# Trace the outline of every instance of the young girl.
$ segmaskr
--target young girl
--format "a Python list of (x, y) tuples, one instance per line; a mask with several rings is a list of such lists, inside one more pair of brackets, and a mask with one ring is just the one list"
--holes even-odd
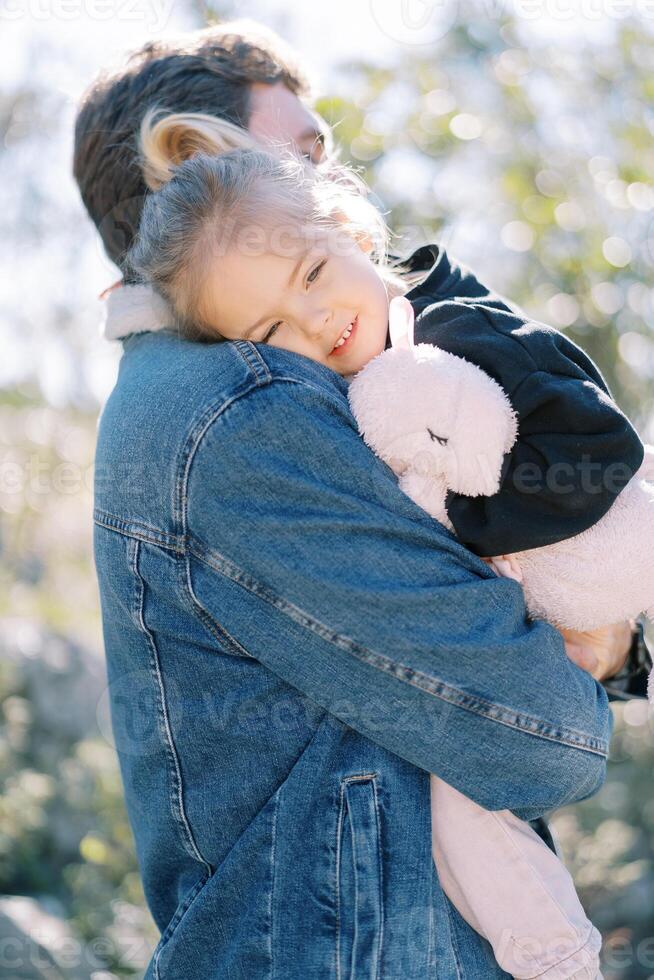
[[(163, 116), (151, 111), (144, 120), (141, 133), (144, 173), (153, 192), (146, 201), (138, 236), (128, 258), (134, 272), (165, 299), (175, 316), (167, 325), (198, 341), (245, 340), (278, 346), (314, 360), (348, 378), (388, 346), (388, 307), (393, 295), (405, 294), (416, 311), (416, 342), (430, 342), (477, 363), (503, 386), (518, 416), (519, 436), (506, 464), (501, 490), (493, 498), (448, 497), (448, 514), (460, 539), (483, 557), (540, 546), (580, 533), (602, 517), (643, 460), (643, 447), (633, 428), (612, 400), (597, 367), (576, 345), (555, 330), (530, 322), (432, 244), (416, 251), (402, 268), (385, 262), (387, 233), (383, 220), (365, 197), (361, 183), (344, 169), (311, 170), (291, 155), (270, 154), (250, 147), (227, 148), (207, 115)], [(601, 938), (583, 912), (568, 872), (531, 828), (508, 811), (488, 812), (432, 775), (433, 852), (443, 888), (468, 922), (490, 941), (500, 966), (515, 977), (597, 980)], [(516, 477), (527, 462), (533, 466), (527, 491)], [(567, 491), (551, 475), (553, 466), (564, 467)]]

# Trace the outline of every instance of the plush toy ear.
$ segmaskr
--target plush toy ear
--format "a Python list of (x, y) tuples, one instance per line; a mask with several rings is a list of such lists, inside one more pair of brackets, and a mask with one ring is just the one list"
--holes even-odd
[(393, 348), (411, 350), (414, 345), (414, 313), (411, 303), (403, 296), (396, 296), (389, 303), (389, 320), (391, 344)]
[[(450, 434), (451, 451), (447, 473), (448, 486), (453, 492), (467, 496), (491, 496), (499, 491), (505, 454), (512, 448), (518, 433), (518, 420), (509, 398), (499, 384), (478, 366), (460, 357), (442, 352), (444, 356), (451, 360), (449, 394), (449, 403), (454, 413), (454, 426)], [(442, 395), (448, 396), (448, 389), (444, 385)]]

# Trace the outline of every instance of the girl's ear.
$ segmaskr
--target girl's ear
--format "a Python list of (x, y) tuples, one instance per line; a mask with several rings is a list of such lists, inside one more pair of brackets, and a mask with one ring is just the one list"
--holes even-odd
[(391, 344), (393, 348), (411, 350), (414, 345), (414, 314), (412, 306), (405, 296), (396, 296), (389, 302), (389, 320)]

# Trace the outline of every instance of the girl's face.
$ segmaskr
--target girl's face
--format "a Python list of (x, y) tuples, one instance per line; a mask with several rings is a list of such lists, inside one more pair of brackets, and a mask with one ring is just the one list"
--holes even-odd
[(263, 342), (306, 356), (327, 366), (342, 375), (354, 374), (385, 348), (388, 328), (388, 297), (385, 286), (374, 264), (356, 243), (341, 232), (338, 236), (319, 235), (294, 246), (269, 250), (236, 247), (213, 259), (202, 299), (205, 318), (228, 340), (246, 339), (256, 343)]

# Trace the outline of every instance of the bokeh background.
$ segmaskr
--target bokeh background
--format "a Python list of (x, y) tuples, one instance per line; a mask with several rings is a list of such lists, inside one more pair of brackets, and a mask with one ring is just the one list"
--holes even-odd
[[(100, 338), (101, 290), (117, 278), (79, 201), (70, 172), (75, 105), (98, 69), (115, 64), (146, 40), (245, 15), (273, 27), (304, 53), (313, 77), (318, 109), (333, 126), (342, 157), (360, 168), (395, 233), (394, 250), (406, 253), (425, 240), (437, 240), (488, 284), (571, 336), (591, 354), (646, 440), (654, 439), (654, 3), (625, 0), (334, 0), (319, 6), (285, 0), (204, 3), (191, 0), (0, 0), (0, 686), (0, 977), (110, 979), (141, 975), (158, 938), (143, 900), (109, 726), (98, 599), (92, 562), (91, 503), (94, 441), (98, 414), (115, 378), (120, 348)], [(615, 734), (607, 784), (593, 799), (557, 813), (552, 820), (587, 909), (605, 937), (604, 974), (607, 980), (654, 978), (654, 724), (646, 703), (615, 705)]]

